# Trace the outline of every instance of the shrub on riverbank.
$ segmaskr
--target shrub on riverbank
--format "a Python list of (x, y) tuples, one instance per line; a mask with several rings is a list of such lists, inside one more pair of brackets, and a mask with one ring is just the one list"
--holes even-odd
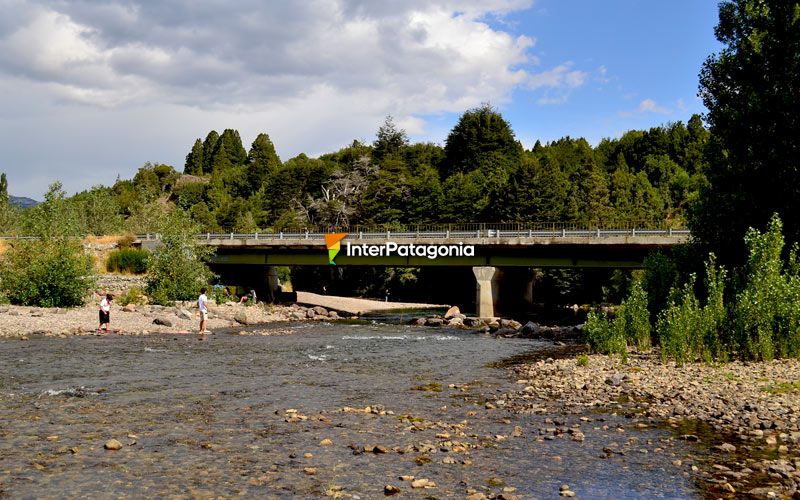
[(14, 241), (3, 255), (0, 264), (0, 295), (4, 295), (12, 304), (47, 307), (69, 307), (82, 305), (95, 280), (91, 257), (84, 253), (81, 243), (72, 237), (75, 233), (75, 222), (66, 207), (65, 195), (60, 183), (54, 183), (45, 195), (45, 201), (29, 214), (28, 221), (30, 233), (39, 239)]
[[(657, 315), (654, 342), (661, 344), (663, 357), (673, 359), (679, 364), (700, 359), (707, 361), (726, 361), (731, 358), (747, 360), (768, 360), (778, 357), (800, 357), (800, 261), (797, 244), (793, 247), (785, 261), (782, 257), (785, 247), (781, 221), (775, 214), (764, 233), (751, 228), (744, 238), (750, 255), (746, 266), (731, 273), (736, 279), (729, 280), (726, 269), (717, 266), (714, 255), (710, 254), (705, 269), (705, 286), (698, 295), (697, 276), (693, 272), (682, 286), (671, 288), (666, 305)], [(650, 324), (641, 311), (647, 308), (647, 292), (635, 287), (630, 296), (620, 307), (614, 319), (602, 318), (593, 312), (588, 319), (585, 326), (588, 343), (598, 352), (620, 353), (622, 339), (641, 348), (643, 338)], [(659, 295), (650, 291), (650, 297)]]
[(81, 245), (76, 241), (56, 241), (58, 242), (28, 241), (16, 242), (4, 256), (2, 266), (2, 277), (0, 281), (0, 289), (12, 304), (46, 307), (72, 307), (82, 305), (87, 294), (94, 284), (93, 268), (91, 258), (83, 253)]
[(106, 264), (106, 270), (109, 272), (115, 272), (135, 274), (144, 274), (147, 270), (149, 256), (149, 252), (145, 250), (134, 248), (122, 248), (109, 254)]
[(633, 283), (630, 295), (618, 308), (612, 320), (605, 312), (602, 316), (596, 312), (589, 312), (585, 326), (588, 341), (592, 349), (597, 352), (613, 354), (619, 354), (625, 362), (627, 358), (627, 345), (633, 345), (642, 350), (649, 349), (651, 345), (651, 328), (647, 303), (647, 294), (639, 281)]
[(214, 251), (209, 248), (198, 244), (195, 238), (199, 228), (183, 212), (175, 211), (165, 221), (160, 236), (159, 244), (154, 250), (149, 262), (146, 292), (153, 303), (164, 305), (177, 300), (193, 300), (197, 298), (200, 288), (212, 281), (213, 276), (206, 263)]

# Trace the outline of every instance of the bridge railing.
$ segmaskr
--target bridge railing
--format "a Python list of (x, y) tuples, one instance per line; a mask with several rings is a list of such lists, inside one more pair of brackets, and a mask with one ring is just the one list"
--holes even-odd
[[(668, 237), (685, 238), (690, 235), (690, 230), (683, 228), (579, 228), (574, 226), (566, 227), (535, 228), (507, 227), (513, 225), (504, 225), (476, 224), (474, 229), (464, 227), (468, 225), (440, 226), (432, 226), (423, 230), (395, 230), (387, 229), (379, 230), (375, 227), (355, 228), (351, 230), (342, 229), (337, 231), (348, 233), (348, 238), (355, 240), (405, 240), (446, 239), (453, 240), (501, 238), (586, 238), (631, 237)], [(198, 240), (261, 240), (265, 241), (296, 240), (324, 240), (327, 233), (318, 231), (280, 231), (278, 232), (250, 233), (205, 233), (198, 235)], [(137, 234), (139, 240), (159, 240), (158, 234)]]

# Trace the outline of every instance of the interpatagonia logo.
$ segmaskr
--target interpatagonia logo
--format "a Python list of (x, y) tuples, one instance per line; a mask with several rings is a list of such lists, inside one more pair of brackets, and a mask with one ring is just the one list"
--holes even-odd
[(340, 251), (341, 246), (340, 242), (349, 234), (347, 233), (330, 233), (325, 235), (326, 245), (328, 250), (329, 262), (332, 265), (336, 265), (335, 258)]

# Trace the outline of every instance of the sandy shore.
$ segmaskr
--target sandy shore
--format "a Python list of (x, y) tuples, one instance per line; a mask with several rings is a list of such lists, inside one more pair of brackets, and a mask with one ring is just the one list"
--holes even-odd
[(448, 305), (419, 303), (388, 302), (356, 298), (324, 295), (307, 292), (297, 291), (297, 303), (314, 306), (321, 306), (326, 308), (348, 313), (354, 315), (358, 315), (376, 312), (409, 309), (448, 309)]

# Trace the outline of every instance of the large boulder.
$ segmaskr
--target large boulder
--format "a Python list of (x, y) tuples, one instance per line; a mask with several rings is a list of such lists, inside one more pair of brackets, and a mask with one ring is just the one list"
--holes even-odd
[(458, 306), (451, 306), (446, 312), (444, 316), (445, 319), (449, 319), (459, 314), (460, 314), (460, 310)]
[(184, 309), (177, 309), (175, 313), (178, 318), (186, 320), (190, 320), (192, 319), (192, 315), (188, 310)]
[(426, 326), (440, 326), (444, 324), (444, 320), (441, 318), (428, 318), (425, 323)]
[(462, 318), (456, 316), (451, 318), (447, 321), (448, 326), (463, 326), (464, 322)]
[(238, 311), (234, 316), (234, 321), (238, 323), (243, 325), (247, 325), (248, 323), (248, 319), (246, 313), (243, 311)]
[(537, 323), (529, 321), (525, 325), (520, 328), (519, 334), (524, 337), (531, 337), (539, 335), (541, 331), (541, 326)]
[(163, 317), (156, 317), (153, 321), (154, 324), (159, 325), (170, 327), (172, 327), (173, 326), (172, 322), (168, 319)]
[(312, 308), (315, 314), (317, 315), (324, 316), (328, 316), (329, 312), (324, 307), (320, 306), (316, 306)]

